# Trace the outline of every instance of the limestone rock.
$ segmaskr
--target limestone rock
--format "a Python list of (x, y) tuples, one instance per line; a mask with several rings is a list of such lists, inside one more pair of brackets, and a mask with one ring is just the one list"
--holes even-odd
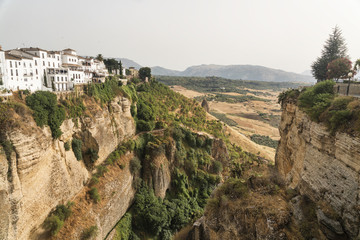
[[(359, 179), (360, 165), (360, 138), (354, 137), (344, 133), (336, 133), (335, 137), (329, 133), (324, 125), (313, 122), (295, 104), (287, 103), (284, 108), (279, 129), (281, 138), (276, 155), (276, 166), (286, 181), (289, 187), (299, 189), (301, 195), (307, 195), (315, 202), (323, 201), (330, 205), (342, 220), (331, 227), (335, 233), (340, 233), (340, 227), (343, 229), (350, 239), (354, 239), (358, 236), (360, 223), (358, 205), (359, 207), (360, 185)], [(326, 223), (332, 222), (327, 219)], [(321, 218), (323, 223), (325, 218)], [(342, 226), (336, 226), (340, 223)]]
[[(29, 239), (29, 235), (37, 230), (52, 209), (57, 205), (71, 200), (82, 190), (90, 175), (88, 170), (82, 161), (77, 161), (72, 151), (65, 151), (64, 143), (71, 140), (73, 135), (87, 133), (97, 145), (99, 150), (99, 158), (96, 163), (97, 165), (102, 163), (121, 141), (135, 134), (135, 125), (130, 113), (130, 100), (118, 96), (111, 104), (111, 113), (108, 108), (102, 108), (98, 105), (94, 104), (88, 108), (91, 112), (91, 116), (83, 117), (75, 124), (73, 120), (65, 120), (61, 127), (63, 134), (58, 140), (52, 139), (49, 127), (39, 128), (31, 116), (27, 114), (23, 116), (17, 116), (17, 125), (7, 131), (7, 138), (14, 147), (14, 151), (9, 160), (5, 159), (4, 154), (0, 153), (0, 239), (8, 240), (17, 239)], [(118, 220), (111, 217), (106, 221), (100, 217), (102, 231), (110, 230)], [(128, 200), (124, 205), (123, 209), (129, 204)]]

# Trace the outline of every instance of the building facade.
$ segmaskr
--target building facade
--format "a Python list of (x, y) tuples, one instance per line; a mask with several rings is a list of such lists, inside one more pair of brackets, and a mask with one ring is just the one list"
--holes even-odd
[(5, 89), (14, 91), (21, 90), (29, 90), (33, 92), (38, 90), (59, 91), (68, 91), (73, 89), (75, 85), (86, 84), (93, 81), (98, 82), (98, 76), (101, 75), (105, 79), (108, 74), (104, 64), (92, 58), (85, 58), (77, 55), (76, 51), (72, 49), (65, 49), (61, 51), (48, 51), (43, 49), (30, 47), (32, 48), (23, 48), (4, 51), (0, 49), (0, 89)]

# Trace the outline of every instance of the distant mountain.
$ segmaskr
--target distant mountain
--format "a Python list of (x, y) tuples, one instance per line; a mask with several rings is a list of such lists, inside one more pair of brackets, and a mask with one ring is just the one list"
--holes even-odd
[[(311, 75), (310, 71), (306, 71), (301, 74), (283, 71), (283, 70), (269, 68), (261, 66), (251, 65), (216, 65), (213, 64), (209, 65), (204, 65), (192, 66), (183, 71), (180, 71), (168, 69), (159, 66), (151, 67), (152, 75), (171, 76), (195, 76), (202, 77), (213, 76), (236, 80), (252, 80), (259, 81), (282, 82), (310, 82), (312, 83), (316, 81)], [(126, 58), (116, 58), (117, 61), (121, 60), (124, 67), (128, 68), (130, 67), (134, 67), (139, 70), (142, 66), (134, 61)]]
[(312, 76), (308, 76), (285, 71), (276, 69), (269, 68), (261, 66), (249, 65), (201, 65), (197, 66), (192, 66), (181, 72), (157, 67), (152, 70), (152, 74), (155, 75), (183, 76), (199, 76), (197, 77), (215, 76), (229, 79), (240, 80), (238, 79), (245, 80), (268, 81), (275, 82), (315, 82), (315, 80)]
[(167, 69), (162, 67), (156, 66), (151, 68), (152, 75), (156, 75), (173, 76), (179, 76), (182, 72), (180, 71)]
[(307, 70), (303, 72), (300, 74), (308, 76), (312, 76), (312, 74), (311, 70)]
[(114, 58), (118, 61), (121, 60), (123, 67), (129, 68), (130, 67), (134, 67), (135, 69), (139, 70), (142, 66), (134, 61), (126, 58)]

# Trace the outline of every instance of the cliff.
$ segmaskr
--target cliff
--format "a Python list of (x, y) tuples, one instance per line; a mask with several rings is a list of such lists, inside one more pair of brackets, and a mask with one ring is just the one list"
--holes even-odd
[[(276, 155), (276, 165), (280, 173), (284, 178), (288, 187), (297, 190), (302, 196), (306, 196), (316, 204), (315, 208), (317, 221), (323, 234), (329, 239), (358, 239), (360, 222), (359, 215), (359, 196), (360, 192), (359, 188), (360, 152), (360, 138), (352, 136), (348, 134), (339, 132), (332, 136), (323, 124), (319, 124), (310, 120), (307, 115), (303, 112), (293, 103), (288, 102), (283, 104), (284, 109), (282, 115), (281, 123), (279, 127), (281, 138)], [(293, 198), (293, 211), (296, 218), (301, 219), (301, 215), (297, 214), (298, 207), (296, 203), (297, 199)]]
[[(135, 134), (135, 125), (130, 113), (130, 101), (122, 97), (117, 97), (107, 106), (101, 106), (89, 98), (85, 103), (87, 110), (86, 114), (77, 121), (65, 120), (61, 126), (62, 136), (53, 141), (49, 127), (39, 128), (36, 124), (28, 110), (24, 110), (21, 115), (13, 110), (11, 117), (13, 121), (12, 127), (6, 131), (6, 139), (14, 146), (10, 157), (6, 158), (4, 152), (0, 153), (0, 203), (1, 207), (0, 214), (0, 239), (29, 239), (30, 233), (35, 238), (38, 229), (53, 208), (57, 205), (71, 200), (78, 194), (82, 194), (84, 186), (88, 181), (92, 169), (85, 165), (83, 161), (77, 161), (72, 150), (66, 151), (63, 145), (75, 136), (83, 141), (82, 153), (91, 148), (98, 151), (99, 158), (94, 165), (100, 165), (106, 158), (118, 145), (122, 140), (131, 137)], [(102, 238), (114, 226), (119, 216), (125, 212), (129, 205), (134, 192), (131, 185), (132, 178), (125, 167), (126, 180), (122, 185), (113, 189), (104, 189), (111, 192), (115, 191), (112, 201), (123, 201), (123, 206), (115, 208), (110, 205), (99, 211), (94, 210), (98, 220)], [(109, 211), (117, 217), (105, 222), (104, 217)], [(124, 200), (122, 190), (128, 193)], [(113, 184), (117, 184), (114, 179)]]

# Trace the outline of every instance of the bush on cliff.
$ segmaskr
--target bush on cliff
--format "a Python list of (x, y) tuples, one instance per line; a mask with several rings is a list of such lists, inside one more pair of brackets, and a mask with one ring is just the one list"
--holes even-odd
[(74, 138), (73, 137), (72, 144), (72, 149), (77, 160), (79, 161), (83, 159), (82, 154), (82, 141), (80, 139)]
[(48, 216), (44, 223), (45, 228), (49, 231), (50, 231), (51, 235), (54, 236), (59, 232), (63, 225), (65, 220), (69, 217), (72, 213), (71, 207), (73, 206), (73, 202), (68, 202), (67, 205), (58, 205), (54, 211)]
[(63, 107), (58, 107), (57, 99), (56, 95), (50, 92), (44, 91), (38, 91), (33, 94), (26, 97), (26, 103), (33, 111), (34, 119), (38, 126), (42, 127), (47, 124), (51, 130), (53, 138), (57, 138), (61, 136), (62, 132), (61, 133), (60, 127), (62, 123), (65, 119), (65, 111)]
[(319, 117), (330, 105), (335, 96), (334, 91), (334, 87), (335, 83), (331, 80), (327, 80), (319, 83), (311, 87), (307, 88), (300, 94), (299, 99), (299, 105), (305, 112), (309, 114), (310, 118), (314, 121), (319, 121)]

